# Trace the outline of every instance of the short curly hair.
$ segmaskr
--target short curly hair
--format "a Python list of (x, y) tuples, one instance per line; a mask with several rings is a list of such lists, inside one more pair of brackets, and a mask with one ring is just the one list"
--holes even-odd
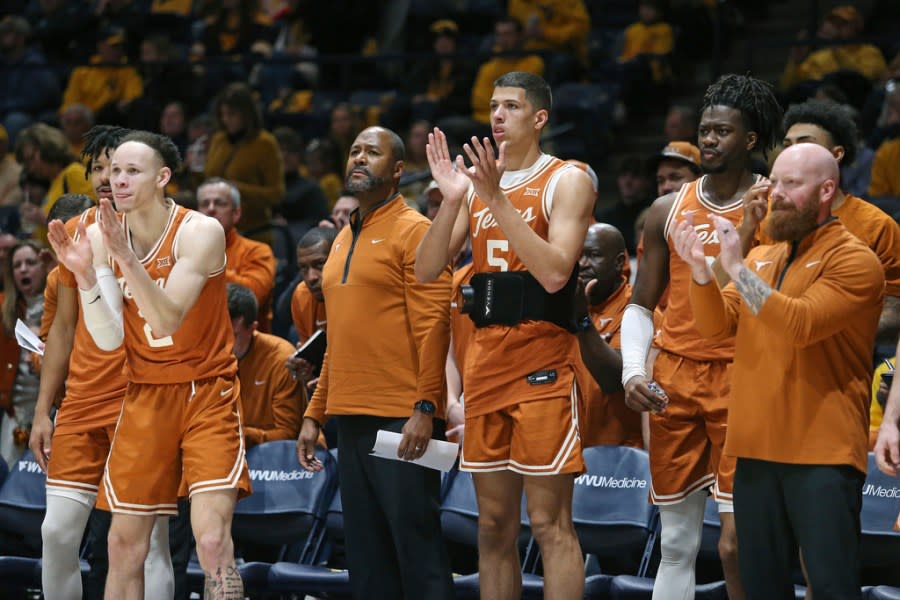
[(850, 108), (838, 103), (815, 100), (810, 100), (801, 104), (797, 104), (790, 107), (784, 116), (783, 125), (784, 131), (788, 131), (792, 126), (798, 123), (806, 123), (815, 125), (828, 132), (835, 144), (844, 147), (843, 163), (851, 164), (855, 161), (858, 136), (857, 126)]

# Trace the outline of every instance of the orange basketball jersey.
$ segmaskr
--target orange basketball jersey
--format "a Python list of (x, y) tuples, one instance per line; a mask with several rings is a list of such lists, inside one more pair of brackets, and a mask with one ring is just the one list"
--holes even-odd
[(734, 338), (723, 341), (712, 341), (702, 336), (696, 329), (688, 292), (691, 276), (690, 267), (677, 255), (672, 238), (672, 231), (675, 225), (689, 214), (693, 216), (694, 227), (703, 244), (707, 261), (711, 264), (718, 257), (720, 250), (718, 238), (709, 214), (713, 213), (728, 219), (737, 227), (743, 216), (742, 199), (737, 200), (726, 206), (717, 206), (704, 194), (703, 189), (707, 176), (682, 186), (666, 220), (664, 232), (669, 246), (669, 288), (671, 292), (663, 315), (661, 328), (656, 344), (665, 351), (694, 360), (732, 360), (734, 352)]
[[(525, 321), (513, 327), (495, 325), (476, 329), (466, 353), (463, 371), (467, 415), (477, 416), (517, 403), (546, 398), (557, 391), (550, 385), (536, 385), (528, 383), (527, 376), (532, 373), (575, 366), (578, 359), (577, 340), (573, 334), (554, 324), (544, 321)], [(554, 192), (560, 176), (565, 170), (577, 167), (543, 153), (534, 164), (526, 169), (506, 172), (502, 175), (500, 187), (528, 225), (543, 239), (547, 239)], [(467, 199), (469, 210), (469, 228), (475, 273), (514, 271), (527, 271), (525, 265), (514, 252), (488, 206), (470, 189)]]
[[(197, 300), (185, 317), (177, 332), (170, 336), (156, 336), (143, 318), (117, 265), (116, 274), (123, 291), (125, 336), (126, 370), (129, 380), (136, 383), (171, 384), (223, 376), (233, 376), (237, 370), (236, 360), (232, 352), (233, 336), (231, 322), (227, 308), (226, 284), (224, 272), (226, 258), (223, 253), (221, 266), (210, 274)], [(182, 226), (195, 218), (201, 218), (199, 213), (171, 203), (169, 218), (163, 235), (141, 262), (151, 279), (164, 288), (177, 260), (180, 244), (191, 244), (190, 240), (179, 239)], [(126, 214), (123, 220), (127, 227), (128, 222)]]
[[(128, 382), (123, 371), (125, 359), (124, 348), (107, 352), (97, 347), (84, 322), (80, 296), (77, 292), (78, 312), (68, 369), (65, 396), (55, 422), (57, 433), (77, 433), (116, 424)], [(67, 232), (77, 238), (76, 226), (80, 220), (87, 227), (96, 222), (97, 208), (92, 207), (80, 215), (69, 220), (66, 225)], [(64, 265), (58, 264), (59, 284), (77, 290), (77, 283), (73, 274)]]

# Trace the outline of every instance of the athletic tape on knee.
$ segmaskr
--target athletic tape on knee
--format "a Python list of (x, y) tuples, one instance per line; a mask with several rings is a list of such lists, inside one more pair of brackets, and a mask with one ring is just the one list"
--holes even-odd
[(694, 597), (696, 584), (695, 571), (695, 562), (701, 539), (703, 519), (706, 500), (706, 491), (692, 493), (680, 502), (659, 507), (662, 526), (661, 537), (661, 559), (654, 585), (653, 600), (683, 600)]
[(79, 289), (85, 324), (95, 343), (102, 350), (109, 351), (117, 349), (122, 343), (124, 336), (122, 309), (122, 294), (111, 268), (106, 266), (96, 267), (97, 283), (88, 290)]
[(622, 380), (623, 386), (634, 376), (647, 377), (645, 365), (651, 344), (654, 332), (652, 313), (644, 307), (634, 304), (628, 304), (624, 312), (621, 327)]
[(60, 494), (48, 494), (46, 500), (46, 512), (41, 529), (42, 537), (42, 562), (41, 577), (45, 600), (65, 600), (82, 597), (82, 586), (79, 559), (79, 549), (82, 538), (94, 501), (93, 495), (72, 490), (64, 495)]

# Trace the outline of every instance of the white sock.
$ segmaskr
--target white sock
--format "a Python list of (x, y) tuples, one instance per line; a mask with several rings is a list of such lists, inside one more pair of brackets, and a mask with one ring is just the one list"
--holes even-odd
[(659, 506), (662, 527), (661, 536), (661, 560), (654, 585), (652, 600), (693, 600), (695, 591), (695, 565), (701, 539), (704, 512), (707, 495), (706, 490), (701, 490), (690, 495), (677, 504)]
[(82, 600), (82, 583), (79, 562), (79, 549), (88, 519), (94, 504), (95, 496), (83, 492), (67, 491), (64, 497), (49, 492), (46, 497), (46, 513), (41, 527), (42, 539), (42, 586), (46, 600)]
[(169, 518), (165, 516), (158, 516), (155, 521), (151, 535), (148, 554), (144, 564), (144, 578), (145, 600), (171, 600), (174, 596), (174, 577), (169, 542)]

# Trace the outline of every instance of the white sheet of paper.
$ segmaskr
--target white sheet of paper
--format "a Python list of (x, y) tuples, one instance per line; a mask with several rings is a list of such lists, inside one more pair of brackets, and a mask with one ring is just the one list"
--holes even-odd
[[(459, 449), (460, 444), (431, 439), (425, 452), (421, 458), (407, 462), (442, 471), (449, 471), (455, 462)], [(384, 430), (379, 430), (371, 454), (375, 456), (392, 460), (404, 460), (397, 456), (397, 451), (402, 439), (402, 434)]]
[(16, 323), (15, 330), (16, 339), (20, 347), (29, 351), (36, 353), (43, 357), (42, 343), (38, 336), (19, 318)]

